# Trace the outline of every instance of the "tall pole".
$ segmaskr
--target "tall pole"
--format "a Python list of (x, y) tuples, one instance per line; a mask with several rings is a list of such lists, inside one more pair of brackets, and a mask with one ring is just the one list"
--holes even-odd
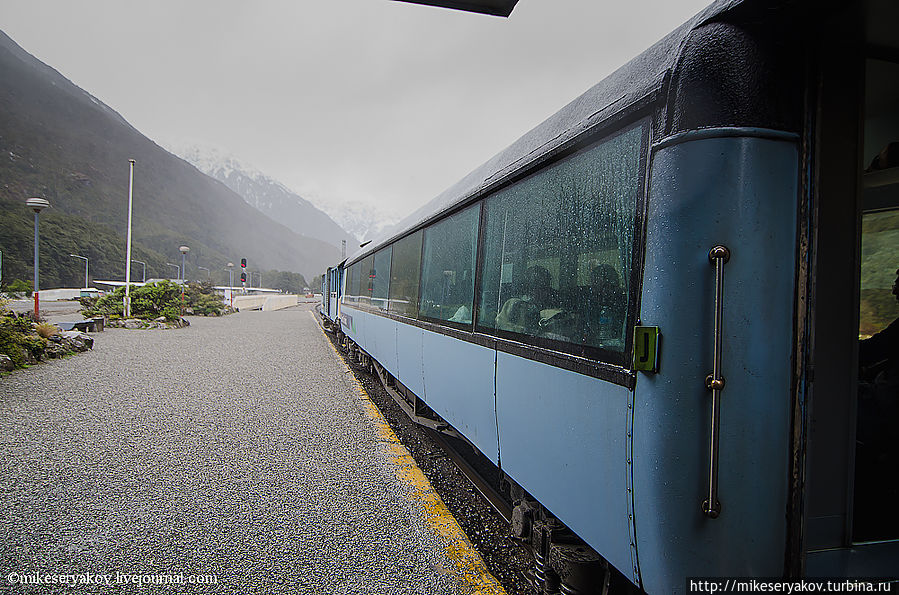
[(128, 213), (127, 228), (126, 268), (125, 292), (124, 305), (124, 314), (126, 318), (131, 316), (130, 291), (131, 269), (132, 224), (133, 185), (133, 175), (135, 160), (129, 159), (130, 168), (129, 181)]
[(229, 295), (230, 305), (233, 309), (233, 269), (234, 265), (231, 261), (227, 265), (229, 272)]
[(39, 317), (39, 242), (39, 211), (35, 209), (34, 222), (34, 283), (33, 281), (34, 289), (33, 294), (35, 319)]
[(34, 301), (34, 313), (35, 319), (39, 319), (39, 231), (39, 212), (43, 209), (49, 207), (50, 203), (46, 199), (40, 198), (30, 198), (26, 200), (26, 205), (33, 210), (35, 214), (34, 225), (34, 289), (33, 293)]
[(88, 287), (88, 267), (89, 263), (88, 259), (89, 258), (74, 254), (70, 254), (70, 256), (81, 259), (85, 261), (85, 277), (84, 288), (87, 289)]
[(142, 264), (142, 282), (146, 283), (146, 263), (135, 259), (131, 259), (131, 261), (137, 263)]

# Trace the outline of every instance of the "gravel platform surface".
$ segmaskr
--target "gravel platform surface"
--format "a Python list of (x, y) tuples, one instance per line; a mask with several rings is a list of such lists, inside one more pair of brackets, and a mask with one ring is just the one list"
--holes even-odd
[[(221, 318), (190, 318), (191, 327), (171, 330), (109, 329), (95, 336), (94, 351), (14, 372), (0, 381), (0, 591), (38, 593), (101, 592), (411, 594), (468, 593), (470, 588), (460, 583), (437, 537), (427, 529), (419, 503), (409, 499), (359, 402), (350, 376), (324, 337), (307, 305), (276, 312), (246, 312)], [(46, 583), (51, 575), (74, 575), (78, 586), (12, 584), (37, 574)], [(181, 585), (123, 585), (124, 581), (184, 580)], [(192, 575), (215, 575), (216, 584), (189, 585)]]

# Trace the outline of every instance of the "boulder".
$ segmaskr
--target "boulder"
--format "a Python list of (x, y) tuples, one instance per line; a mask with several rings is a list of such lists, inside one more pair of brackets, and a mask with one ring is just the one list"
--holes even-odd
[(48, 344), (44, 354), (48, 359), (59, 358), (64, 356), (70, 352), (61, 341), (51, 342)]
[(4, 354), (0, 354), (0, 371), (8, 372), (15, 369), (15, 364), (10, 357)]
[(77, 351), (82, 352), (92, 348), (93, 344), (93, 338), (86, 334), (78, 331), (63, 331), (59, 334), (63, 337), (62, 345), (72, 351)]
[(142, 329), (147, 327), (145, 321), (138, 319), (126, 319), (123, 324), (124, 328), (129, 329)]

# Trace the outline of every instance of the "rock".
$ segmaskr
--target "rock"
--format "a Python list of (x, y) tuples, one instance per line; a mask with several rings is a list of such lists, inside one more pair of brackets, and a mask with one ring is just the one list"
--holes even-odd
[(64, 356), (70, 352), (64, 345), (61, 340), (57, 342), (53, 342), (49, 343), (45, 351), (45, 356), (49, 359), (58, 358)]
[(164, 323), (166, 322), (166, 318), (163, 316), (157, 317), (159, 318), (154, 319), (154, 322), (160, 323)]
[(137, 319), (129, 319), (124, 321), (123, 326), (127, 329), (141, 329), (145, 328), (146, 324), (144, 321)]
[(4, 354), (0, 354), (0, 371), (4, 371), (6, 372), (11, 371), (15, 369), (15, 365), (11, 358)]
[(82, 352), (92, 348), (93, 344), (93, 338), (86, 334), (78, 331), (64, 331), (59, 334), (63, 337), (63, 341), (62, 345), (72, 351), (77, 351)]

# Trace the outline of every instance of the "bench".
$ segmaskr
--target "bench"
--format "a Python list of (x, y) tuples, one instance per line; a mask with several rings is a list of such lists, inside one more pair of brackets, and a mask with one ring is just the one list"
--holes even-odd
[(56, 326), (65, 331), (72, 330), (78, 330), (84, 332), (100, 332), (104, 330), (104, 318), (92, 318), (80, 321), (68, 322), (60, 322), (56, 323)]

